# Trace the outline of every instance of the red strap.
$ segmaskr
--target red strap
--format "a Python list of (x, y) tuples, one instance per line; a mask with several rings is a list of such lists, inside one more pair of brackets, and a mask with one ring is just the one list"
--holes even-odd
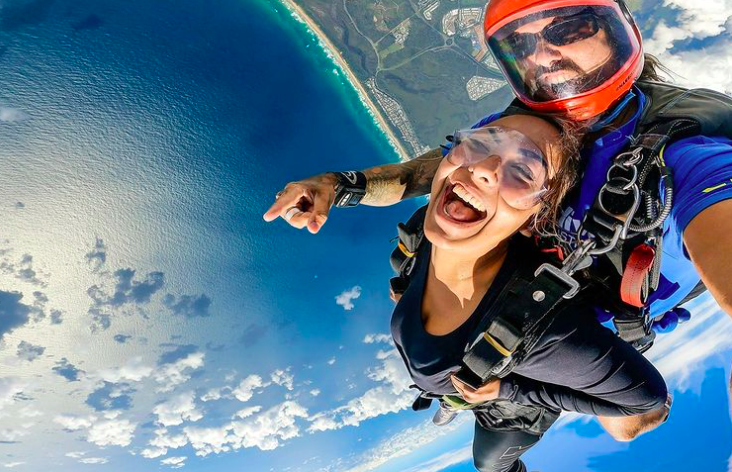
[(654, 248), (646, 244), (641, 244), (634, 249), (629, 258), (625, 267), (620, 288), (621, 299), (626, 303), (632, 306), (641, 307), (645, 305), (645, 296), (643, 293), (643, 285), (653, 265), (655, 254)]

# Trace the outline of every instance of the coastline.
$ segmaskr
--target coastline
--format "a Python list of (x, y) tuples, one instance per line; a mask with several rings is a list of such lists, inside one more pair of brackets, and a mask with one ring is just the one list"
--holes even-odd
[(372, 117), (374, 122), (386, 137), (389, 143), (399, 156), (401, 161), (410, 160), (410, 154), (388, 124), (387, 120), (378, 106), (371, 98), (363, 85), (356, 76), (338, 49), (314, 20), (293, 0), (278, 0), (291, 14), (297, 20), (306, 25), (313, 35), (317, 37), (322, 48), (335, 64), (345, 75), (347, 79)]

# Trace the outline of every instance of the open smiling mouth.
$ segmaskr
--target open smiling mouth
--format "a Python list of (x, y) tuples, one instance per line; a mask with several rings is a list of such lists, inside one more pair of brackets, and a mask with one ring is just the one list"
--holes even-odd
[(450, 184), (446, 189), (443, 198), (441, 212), (447, 219), (460, 224), (470, 224), (479, 222), (487, 217), (487, 212), (482, 202), (468, 192), (459, 182), (455, 184)]

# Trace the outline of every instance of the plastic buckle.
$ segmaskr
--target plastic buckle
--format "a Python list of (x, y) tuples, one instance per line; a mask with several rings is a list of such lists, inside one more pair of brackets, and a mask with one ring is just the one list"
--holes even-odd
[(579, 292), (580, 286), (579, 282), (555, 266), (547, 263), (545, 263), (538, 268), (534, 274), (537, 278), (541, 273), (547, 272), (552, 275), (568, 287), (568, 291), (562, 297), (566, 299), (571, 299)]

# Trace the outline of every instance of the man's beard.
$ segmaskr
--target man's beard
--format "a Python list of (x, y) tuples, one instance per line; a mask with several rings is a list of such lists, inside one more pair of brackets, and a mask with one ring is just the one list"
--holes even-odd
[[(614, 68), (613, 56), (604, 63), (591, 72), (587, 73), (580, 66), (570, 59), (564, 58), (554, 62), (548, 67), (538, 66), (532, 74), (527, 74), (526, 81), (536, 101), (549, 101), (575, 95), (597, 87), (607, 78), (608, 68)], [(552, 83), (543, 78), (547, 75), (556, 72), (575, 72), (577, 77), (561, 82)]]

